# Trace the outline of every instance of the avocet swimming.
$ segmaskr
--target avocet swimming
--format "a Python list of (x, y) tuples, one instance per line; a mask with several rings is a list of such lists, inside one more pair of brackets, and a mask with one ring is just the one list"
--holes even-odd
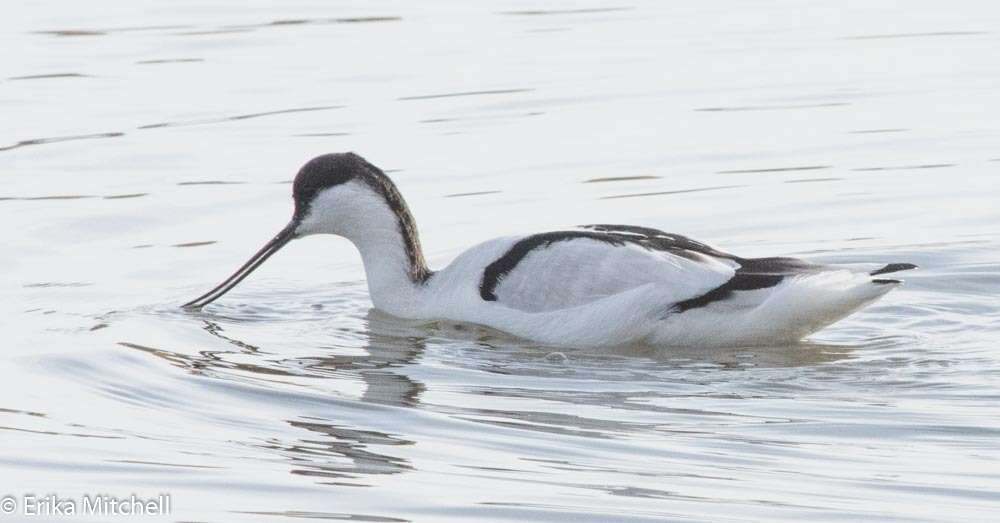
[(415, 221), (398, 189), (385, 173), (355, 153), (319, 155), (301, 167), (293, 183), (294, 213), (288, 224), (234, 274), (213, 289), (184, 306), (199, 309), (225, 294), (291, 240), (314, 234), (335, 234), (350, 240), (360, 252), (372, 301), (376, 308), (400, 318), (465, 322), (483, 325), (547, 345), (596, 347), (640, 343), (662, 346), (753, 345), (794, 342), (841, 319), (897, 287), (900, 280), (883, 278), (884, 274), (915, 268), (911, 263), (894, 263), (869, 271), (817, 264), (788, 257), (742, 258), (688, 238), (647, 227), (602, 224), (486, 241), (464, 252), (445, 268), (434, 272), (424, 261)]

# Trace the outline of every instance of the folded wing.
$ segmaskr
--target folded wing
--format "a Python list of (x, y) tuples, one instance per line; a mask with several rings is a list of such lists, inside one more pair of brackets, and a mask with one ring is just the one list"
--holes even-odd
[(482, 299), (527, 312), (544, 312), (582, 305), (652, 283), (663, 289), (663, 311), (668, 311), (677, 304), (695, 300), (737, 279), (737, 287), (761, 283), (749, 282), (738, 274), (742, 260), (685, 237), (649, 228), (617, 225), (590, 225), (577, 230), (558, 231), (527, 236), (519, 240), (485, 269), (479, 286)]

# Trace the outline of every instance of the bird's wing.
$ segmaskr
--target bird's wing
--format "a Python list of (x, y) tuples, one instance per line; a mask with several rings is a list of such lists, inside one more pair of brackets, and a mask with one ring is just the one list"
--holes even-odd
[(614, 225), (591, 225), (580, 229), (537, 234), (521, 238), (485, 268), (479, 289), (482, 299), (527, 312), (552, 311), (586, 304), (652, 283), (663, 289), (664, 312), (676, 304), (698, 299), (737, 278), (737, 272), (741, 267), (740, 259), (684, 237), (649, 228)]

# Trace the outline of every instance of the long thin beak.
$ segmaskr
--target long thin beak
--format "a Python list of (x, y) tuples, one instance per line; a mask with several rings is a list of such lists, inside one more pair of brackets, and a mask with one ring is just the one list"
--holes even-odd
[(234, 287), (285, 245), (295, 237), (295, 231), (298, 224), (294, 219), (255, 254), (249, 260), (227, 279), (214, 288), (203, 295), (183, 305), (187, 309), (197, 309), (203, 307), (219, 298)]

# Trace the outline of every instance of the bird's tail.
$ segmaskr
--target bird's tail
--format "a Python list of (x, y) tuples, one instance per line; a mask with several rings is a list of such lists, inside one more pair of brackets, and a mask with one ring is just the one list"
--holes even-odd
[(714, 306), (694, 308), (680, 314), (669, 315), (649, 338), (653, 343), (667, 345), (756, 345), (795, 342), (847, 316), (884, 295), (901, 284), (901, 280), (881, 278), (882, 275), (915, 268), (913, 264), (895, 263), (869, 272), (831, 266), (805, 266), (802, 272), (786, 275), (778, 284), (758, 289), (738, 290)]
[(784, 326), (784, 339), (797, 340), (838, 321), (876, 300), (901, 284), (902, 280), (877, 277), (882, 275), (917, 268), (911, 263), (893, 263), (867, 273), (843, 269), (824, 271), (792, 278), (769, 295), (752, 313), (760, 321), (776, 327)]

